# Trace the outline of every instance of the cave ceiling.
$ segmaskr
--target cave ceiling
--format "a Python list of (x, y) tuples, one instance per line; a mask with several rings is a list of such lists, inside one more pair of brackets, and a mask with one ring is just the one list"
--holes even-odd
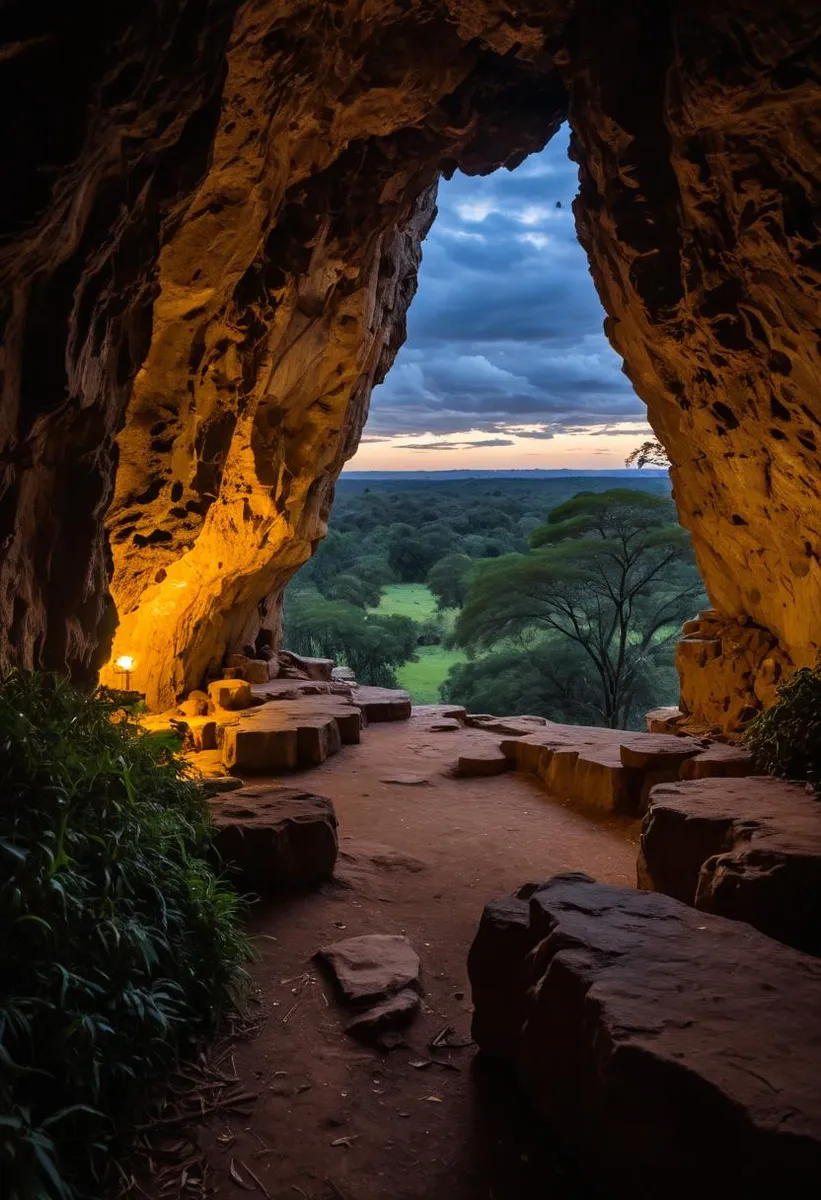
[(13, 182), (0, 196), (0, 297), (2, 308), (0, 452), (0, 662), (63, 667), (87, 679), (113, 654), (134, 654), (136, 681), (155, 707), (170, 703), (263, 626), (274, 627), (281, 588), (325, 532), (336, 476), (358, 445), (373, 384), (383, 379), (401, 343), (439, 175), (515, 167), (568, 120), (581, 183), (575, 219), (607, 317), (605, 329), (672, 460), (676, 502), (693, 539), (711, 599), (726, 620), (762, 626), (787, 663), (811, 662), (821, 641), (819, 203), (821, 124), (818, 5), (801, 0), (658, 4), (483, 0), (160, 0), (154, 5), (5, 6), (0, 82)]

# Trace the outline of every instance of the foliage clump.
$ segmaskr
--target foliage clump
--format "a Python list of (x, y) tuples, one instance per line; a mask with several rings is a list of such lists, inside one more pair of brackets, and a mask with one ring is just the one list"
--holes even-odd
[(777, 702), (753, 720), (745, 732), (744, 739), (758, 770), (782, 778), (810, 783), (821, 789), (821, 663), (815, 667), (798, 669), (779, 690)]
[[(703, 593), (687, 533), (678, 525), (672, 501), (635, 489), (611, 489), (604, 492), (582, 492), (550, 511), (546, 522), (531, 531), (529, 553), (507, 555), (478, 563), (470, 572), (468, 594), (455, 625), (455, 643), (473, 652), (517, 646), (532, 656), (536, 645), (543, 663), (553, 663), (544, 677), (560, 700), (557, 711), (587, 713), (587, 721), (612, 727), (634, 725), (653, 680), (668, 659), (682, 620), (696, 607)], [(460, 681), (468, 683), (471, 672), (461, 671), (448, 686), (448, 695), (455, 699)], [(582, 696), (578, 686), (585, 676), (590, 680)]]
[(205, 859), (210, 833), (202, 790), (182, 777), (180, 762), (156, 744), (104, 692), (85, 698), (59, 677), (14, 672), (0, 684), (0, 1172), (5, 1200), (58, 1200), (100, 1195), (114, 1144), (138, 1094), (196, 1042), (235, 998), (248, 948), (238, 922), (240, 901), (215, 875)]

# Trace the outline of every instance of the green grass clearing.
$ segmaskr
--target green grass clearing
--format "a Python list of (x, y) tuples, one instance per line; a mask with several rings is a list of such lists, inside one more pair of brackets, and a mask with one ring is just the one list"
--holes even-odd
[(419, 583), (387, 585), (383, 590), (381, 599), (376, 611), (383, 616), (396, 615), (407, 616), (421, 623), (431, 620), (436, 614), (436, 600), (426, 585)]
[[(440, 645), (417, 647), (418, 661), (407, 663), (396, 672), (399, 685), (410, 693), (414, 704), (439, 703), (439, 687), (444, 681), (451, 665), (467, 661), (463, 651), (447, 649)], [(417, 583), (387, 585), (383, 590), (379, 606), (375, 611), (382, 615), (397, 615), (406, 616), (421, 624), (437, 619), (442, 621), (443, 630), (451, 630), (456, 613), (453, 609), (437, 614), (436, 599), (425, 584)]]
[(452, 665), (466, 661), (466, 656), (462, 650), (449, 650), (439, 646), (424, 646), (417, 649), (418, 661), (407, 663), (396, 671), (397, 679), (401, 687), (408, 691), (414, 704), (439, 703), (439, 687), (444, 681)]

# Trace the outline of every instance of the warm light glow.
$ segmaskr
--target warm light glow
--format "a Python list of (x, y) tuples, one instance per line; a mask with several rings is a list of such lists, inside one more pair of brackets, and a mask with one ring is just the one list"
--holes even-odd
[(134, 657), (127, 655), (122, 655), (116, 659), (115, 664), (118, 668), (125, 672), (129, 672), (133, 670), (134, 666)]

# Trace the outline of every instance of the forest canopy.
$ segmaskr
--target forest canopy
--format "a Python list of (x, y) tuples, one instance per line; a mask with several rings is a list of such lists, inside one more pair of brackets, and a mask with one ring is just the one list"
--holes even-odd
[[(686, 532), (678, 525), (667, 476), (633, 472), (621, 477), (563, 475), (557, 478), (482, 478), (458, 480), (340, 480), (327, 538), (287, 589), (284, 614), (284, 643), (297, 652), (331, 657), (351, 668), (362, 683), (409, 686), (415, 702), (443, 698), (477, 711), (528, 712), (589, 724), (637, 725), (645, 708), (677, 699), (672, 647), (682, 624), (703, 603), (703, 591)], [(415, 694), (414, 681), (424, 678), (429, 692)]]

